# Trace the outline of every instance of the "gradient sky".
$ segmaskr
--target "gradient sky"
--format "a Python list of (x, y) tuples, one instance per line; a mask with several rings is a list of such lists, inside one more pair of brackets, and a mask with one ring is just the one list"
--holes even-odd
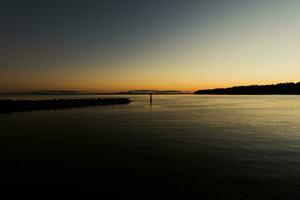
[(281, 82), (299, 81), (300, 69), (300, 0), (155, 0), (1, 0), (0, 5), (0, 92), (43, 90), (76, 90), (109, 92), (139, 89), (167, 89), (192, 90), (236, 85), (265, 84)]

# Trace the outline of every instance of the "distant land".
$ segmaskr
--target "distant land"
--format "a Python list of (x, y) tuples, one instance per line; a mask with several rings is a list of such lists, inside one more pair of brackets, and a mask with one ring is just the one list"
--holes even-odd
[(41, 90), (39, 91), (20, 92), (0, 92), (0, 95), (71, 95), (84, 94), (86, 93), (81, 91), (65, 90)]
[(0, 95), (105, 95), (124, 94), (151, 94), (149, 93), (156, 94), (189, 94), (193, 93), (189, 91), (169, 90), (133, 90), (122, 92), (89, 92), (81, 91), (63, 90), (43, 90), (39, 91), (21, 92), (0, 92)]
[(121, 94), (191, 94), (191, 92), (187, 91), (171, 90), (130, 90), (130, 91), (118, 93)]
[(193, 93), (196, 94), (218, 94), (239, 95), (267, 95), (271, 94), (286, 95), (290, 94), (293, 95), (299, 95), (300, 93), (300, 82), (296, 83), (291, 82), (289, 83), (283, 83), (268, 85), (260, 85), (242, 86), (238, 86), (227, 88), (221, 88), (205, 90), (199, 90)]

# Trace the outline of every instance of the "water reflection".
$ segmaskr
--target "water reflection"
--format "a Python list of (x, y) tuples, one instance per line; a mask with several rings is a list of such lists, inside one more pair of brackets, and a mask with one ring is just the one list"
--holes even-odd
[(7, 115), (0, 115), (0, 142), (1, 170), (7, 172), (2, 179), (9, 185), (27, 178), (28, 187), (35, 183), (55, 185), (58, 181), (64, 183), (66, 188), (79, 188), (84, 191), (121, 191), (125, 193), (135, 192), (152, 193), (158, 192), (166, 194), (170, 197), (203, 195), (209, 198), (251, 199), (297, 199), (300, 182), (300, 96), (221, 96), (167, 95), (156, 95), (151, 107), (149, 103), (149, 96), (137, 95), (122, 96), (132, 99), (134, 103), (124, 106), (93, 107), (58, 111), (44, 111)]

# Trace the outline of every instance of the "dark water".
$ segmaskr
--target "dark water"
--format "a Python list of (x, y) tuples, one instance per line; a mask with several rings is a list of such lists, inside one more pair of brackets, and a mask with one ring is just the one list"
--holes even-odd
[(160, 197), (182, 199), (300, 199), (300, 96), (205, 96), (183, 95), (154, 95), (154, 104), (149, 106), (149, 96), (129, 96), (134, 102), (129, 105), (107, 106), (71, 109), (55, 111), (42, 111), (7, 114), (0, 114), (0, 149), (1, 191), (22, 191), (28, 193), (39, 191), (70, 194), (81, 193), (107, 195), (114, 197)]

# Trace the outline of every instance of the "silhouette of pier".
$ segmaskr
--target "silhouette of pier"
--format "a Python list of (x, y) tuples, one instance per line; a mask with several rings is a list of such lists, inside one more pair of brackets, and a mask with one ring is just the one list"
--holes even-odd
[(90, 98), (88, 99), (64, 99), (42, 100), (0, 100), (0, 113), (22, 112), (26, 111), (43, 110), (55, 110), (60, 109), (75, 108), (92, 106), (109, 105), (127, 104), (131, 102), (129, 99), (125, 98)]

